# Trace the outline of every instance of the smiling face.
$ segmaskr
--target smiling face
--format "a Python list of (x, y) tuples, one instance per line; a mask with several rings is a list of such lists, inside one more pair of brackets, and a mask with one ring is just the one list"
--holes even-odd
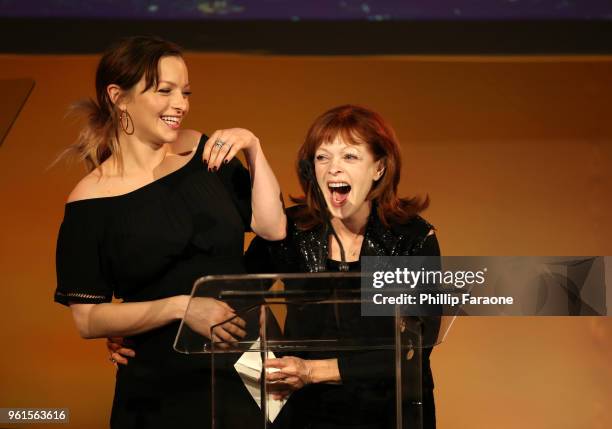
[(187, 68), (183, 58), (176, 56), (167, 56), (161, 58), (158, 64), (159, 80), (155, 85), (145, 91), (146, 83), (144, 75), (131, 91), (125, 102), (118, 106), (122, 109), (127, 109), (132, 119), (134, 127), (134, 135), (142, 141), (148, 141), (158, 144), (169, 143), (176, 140), (181, 123), (188, 112), (190, 91)]
[(347, 143), (338, 136), (330, 143), (323, 143), (316, 150), (314, 160), (315, 172), (318, 184), (322, 191), (329, 209), (333, 217), (349, 221), (357, 216), (361, 217), (368, 214), (370, 210), (370, 203), (367, 197), (375, 181), (383, 175), (382, 162), (375, 160), (367, 144), (363, 143)]

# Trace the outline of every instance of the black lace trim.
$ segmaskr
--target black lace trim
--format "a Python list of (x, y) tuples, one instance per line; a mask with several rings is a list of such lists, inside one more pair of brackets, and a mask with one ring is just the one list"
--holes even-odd
[(55, 294), (59, 296), (71, 297), (87, 299), (104, 299), (107, 297), (104, 295), (99, 295), (80, 293), (73, 292), (69, 293), (64, 293), (59, 291)]
[(72, 302), (79, 303), (95, 303), (110, 302), (113, 298), (108, 296), (95, 294), (72, 292), (64, 293), (66, 292), (56, 291), (55, 294), (55, 301), (61, 304), (66, 305)]

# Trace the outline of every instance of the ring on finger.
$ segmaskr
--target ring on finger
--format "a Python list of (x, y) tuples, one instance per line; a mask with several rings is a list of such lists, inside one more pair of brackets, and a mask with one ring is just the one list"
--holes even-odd
[(118, 362), (111, 356), (110, 355), (109, 360), (112, 364), (116, 364)]
[(225, 140), (224, 142), (221, 138), (217, 138), (214, 143), (214, 146), (218, 148), (219, 149), (225, 145)]

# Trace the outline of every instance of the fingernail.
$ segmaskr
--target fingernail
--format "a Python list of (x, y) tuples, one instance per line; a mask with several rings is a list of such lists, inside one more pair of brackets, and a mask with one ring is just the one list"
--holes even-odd
[(213, 167), (213, 171), (217, 171), (218, 167), (214, 166), (216, 167)]
[(225, 159), (224, 162), (226, 164), (230, 161), (227, 159)]

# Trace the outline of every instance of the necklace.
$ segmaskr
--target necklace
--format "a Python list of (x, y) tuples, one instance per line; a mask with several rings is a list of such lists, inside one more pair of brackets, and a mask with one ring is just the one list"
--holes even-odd
[(351, 245), (349, 248), (348, 254), (350, 255), (351, 259), (356, 258), (359, 256), (363, 239), (363, 235), (357, 234), (351, 241)]
[[(354, 262), (358, 261), (365, 233), (365, 223), (359, 227), (353, 222), (353, 228), (357, 227), (357, 232), (353, 232), (354, 230), (349, 227), (346, 223), (335, 218), (332, 222), (332, 227), (335, 231), (338, 238), (342, 244), (345, 254), (346, 262)], [(331, 237), (332, 242), (336, 242), (337, 252), (334, 252), (337, 260), (341, 259), (340, 246), (337, 241)]]
[[(364, 235), (359, 232), (352, 237), (348, 239), (339, 237), (341, 241), (344, 248), (347, 259), (351, 262), (357, 261), (361, 250), (361, 246), (363, 241)], [(338, 247), (338, 253), (340, 246), (336, 243)]]

